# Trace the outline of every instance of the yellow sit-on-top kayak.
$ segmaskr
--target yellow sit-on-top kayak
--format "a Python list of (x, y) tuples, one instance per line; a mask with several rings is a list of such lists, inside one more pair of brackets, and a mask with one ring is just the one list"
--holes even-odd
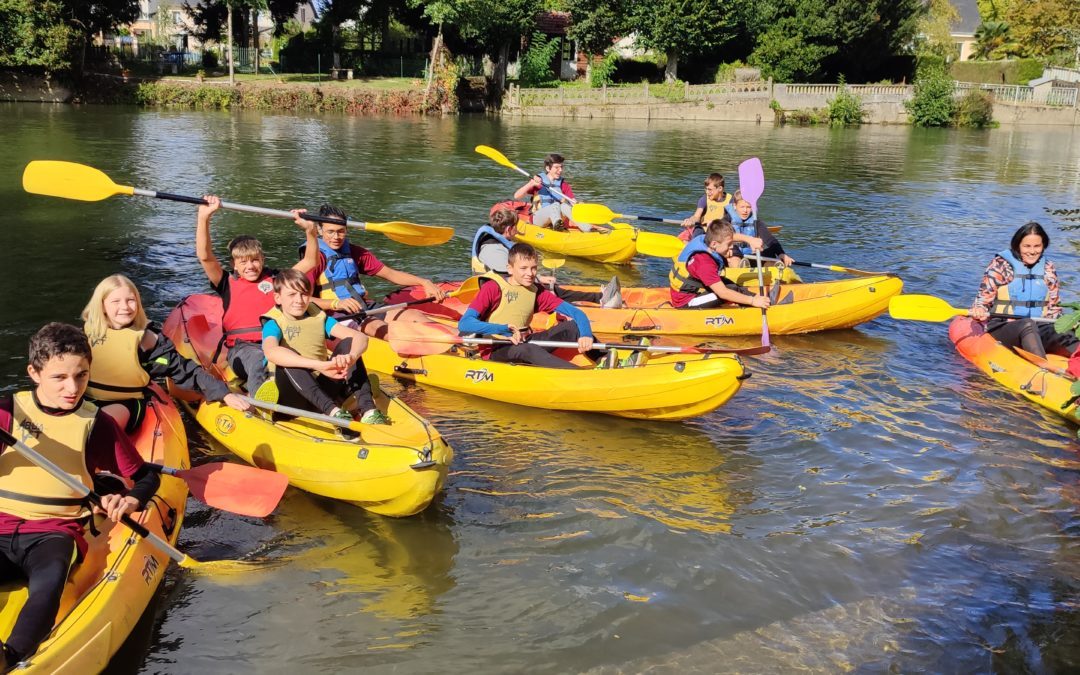
[[(89, 547), (86, 558), (73, 568), (69, 576), (53, 629), (35, 653), (18, 665), (16, 672), (85, 674), (101, 672), (129, 635), (151, 600), (164, 575), (169, 559), (167, 555), (122, 524), (95, 515), (96, 535), (88, 528), (85, 534)], [(178, 411), (161, 389), (151, 384), (154, 396), (149, 399), (144, 421), (131, 439), (144, 460), (174, 468), (190, 468), (186, 434)], [(153, 533), (175, 545), (183, 518), (188, 491), (182, 479), (162, 475), (160, 488), (145, 510), (131, 516)], [(13, 583), (0, 587), (0, 635), (6, 640), (28, 596), (25, 584)]]
[[(385, 516), (410, 516), (426, 508), (444, 485), (453, 451), (433, 426), (396, 398), (387, 396), (377, 385), (373, 387), (375, 403), (392, 423), (384, 425), (364, 425), (359, 438), (347, 441), (338, 437), (333, 426), (320, 422), (297, 418), (272, 419), (261, 413), (241, 413), (220, 403), (198, 401), (189, 403), (199, 424), (220, 443), (250, 464), (285, 474), (293, 486), (321, 496), (346, 501)], [(220, 338), (221, 300), (213, 295), (192, 295), (180, 303), (165, 322), (162, 331), (175, 342), (179, 352), (208, 365)], [(226, 372), (221, 358), (211, 369), (219, 375)]]
[(572, 229), (564, 231), (559, 231), (519, 222), (515, 241), (530, 244), (540, 250), (558, 255), (583, 258), (604, 263), (619, 264), (628, 262), (637, 253), (635, 241), (637, 232), (634, 228), (627, 227), (605, 231), (598, 229), (588, 232)]
[[(622, 417), (657, 420), (678, 420), (704, 414), (724, 404), (737, 392), (747, 375), (738, 356), (726, 354), (647, 356), (640, 365), (602, 370), (593, 368), (563, 369), (488, 361), (459, 346), (439, 354), (410, 357), (399, 355), (386, 340), (371, 339), (363, 358), (369, 368), (403, 379), (504, 402), (546, 409), (606, 413)], [(574, 352), (555, 352), (569, 359)]]
[[(622, 288), (622, 297), (626, 307), (621, 309), (604, 309), (593, 303), (575, 303), (588, 317), (594, 333), (713, 337), (759, 335), (762, 331), (761, 309), (749, 306), (727, 306), (711, 309), (675, 308), (671, 306), (669, 288)], [(778, 303), (767, 310), (769, 332), (773, 335), (801, 333), (848, 328), (873, 319), (887, 311), (890, 298), (900, 293), (903, 286), (902, 280), (889, 274), (824, 282), (781, 284), (776, 295)], [(436, 316), (458, 321), (468, 305), (462, 298), (448, 297), (444, 301), (416, 304), (414, 308)], [(426, 294), (420, 287), (408, 287), (389, 295), (386, 302), (394, 303), (425, 298)], [(549, 316), (538, 313), (533, 320), (532, 329), (541, 330), (548, 326)], [(448, 294), (460, 286), (459, 282), (447, 282), (441, 286)], [(595, 291), (596, 287), (566, 286), (568, 290)], [(766, 283), (766, 293), (772, 290), (771, 284)]]

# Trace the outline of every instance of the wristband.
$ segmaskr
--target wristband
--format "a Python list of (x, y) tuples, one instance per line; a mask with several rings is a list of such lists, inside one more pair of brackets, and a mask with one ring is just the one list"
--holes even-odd
[(340, 305), (340, 303), (339, 299), (334, 299), (331, 303), (331, 310), (338, 310)]

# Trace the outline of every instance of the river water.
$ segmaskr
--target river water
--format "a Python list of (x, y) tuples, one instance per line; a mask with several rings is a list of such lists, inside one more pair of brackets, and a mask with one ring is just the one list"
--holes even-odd
[[(994, 384), (953, 352), (944, 324), (902, 323), (882, 318), (853, 330), (776, 339), (777, 351), (748, 361), (753, 377), (724, 408), (686, 423), (647, 423), (595, 415), (540, 412), (430, 389), (388, 385), (438, 426), (458, 451), (445, 494), (420, 517), (392, 521), (291, 489), (273, 517), (249, 520), (190, 504), (180, 545), (198, 559), (256, 554), (283, 564), (242, 577), (215, 578), (170, 569), (152, 633), (122, 668), (150, 673), (320, 672), (572, 672), (987, 671), (1074, 672), (1080, 665), (1080, 525), (1076, 428)], [(97, 166), (121, 184), (283, 208), (338, 203), (360, 219), (453, 225), (457, 236), (439, 248), (410, 248), (370, 234), (355, 237), (393, 266), (447, 280), (465, 276), (471, 235), (494, 200), (507, 197), (524, 179), (472, 152), (476, 144), (489, 144), (534, 171), (547, 151), (561, 151), (577, 195), (622, 212), (664, 215), (688, 214), (711, 170), (730, 175), (747, 155), (761, 156), (768, 184), (760, 207), (797, 259), (899, 273), (909, 292), (929, 292), (966, 307), (991, 256), (1029, 218), (1047, 225), (1068, 299), (1076, 299), (1080, 236), (1045, 210), (1080, 208), (1080, 133), (1070, 128), (970, 131), (869, 127), (856, 130), (781, 128), (754, 124), (367, 118), (0, 105), (1, 268), (7, 272), (0, 297), (0, 388), (25, 385), (25, 340), (45, 320), (74, 320), (100, 277), (123, 270), (142, 287), (151, 316), (160, 320), (181, 296), (206, 289), (193, 250), (194, 207), (126, 196), (87, 204), (25, 195), (18, 178), (28, 159), (64, 159)], [(293, 261), (298, 237), (291, 223), (223, 212), (215, 218), (218, 251), (235, 233), (254, 232), (280, 266)], [(658, 260), (623, 268), (568, 262), (561, 278), (660, 285), (666, 271)], [(193, 455), (220, 454), (191, 426)]]

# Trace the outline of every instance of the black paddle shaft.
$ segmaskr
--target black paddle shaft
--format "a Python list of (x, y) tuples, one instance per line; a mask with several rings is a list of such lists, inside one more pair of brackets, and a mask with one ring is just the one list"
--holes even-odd
[[(203, 198), (164, 192), (154, 192), (146, 191), (149, 195), (160, 199), (199, 205), (208, 205), (207, 201)], [(266, 215), (279, 216), (285, 214), (291, 217), (292, 213), (273, 209), (263, 209), (259, 207), (252, 207), (236, 208), (240, 205), (222, 202), (222, 207), (237, 210), (259, 213)], [(314, 222), (336, 224), (345, 226), (349, 225), (349, 220), (336, 217), (322, 216), (310, 213), (303, 213), (303, 218)]]

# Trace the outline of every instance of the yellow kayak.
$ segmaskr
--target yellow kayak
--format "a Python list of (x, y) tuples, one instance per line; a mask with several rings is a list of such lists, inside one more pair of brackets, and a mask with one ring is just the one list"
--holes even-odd
[[(294, 418), (273, 420), (260, 413), (243, 414), (218, 402), (193, 401), (188, 404), (200, 425), (221, 444), (252, 465), (286, 474), (291, 485), (318, 495), (345, 501), (385, 516), (410, 516), (426, 508), (444, 485), (453, 451), (433, 426), (398, 399), (386, 395), (378, 386), (372, 387), (377, 407), (392, 420), (389, 425), (365, 425), (358, 439), (346, 441), (338, 437), (333, 426), (320, 422)], [(220, 336), (221, 301), (217, 296), (193, 295), (182, 301), (165, 322), (163, 330), (185, 355), (207, 364)], [(220, 363), (213, 366), (217, 372), (224, 372)]]
[[(101, 533), (95, 536), (88, 529), (86, 533), (89, 548), (86, 558), (70, 573), (53, 630), (36, 652), (19, 665), (18, 672), (84, 674), (101, 672), (132, 631), (160, 584), (169, 563), (167, 555), (145, 540), (134, 535), (126, 526), (95, 515), (95, 526)], [(186, 434), (178, 410), (160, 389), (151, 385), (161, 400), (150, 400), (143, 425), (131, 438), (144, 460), (176, 468), (190, 468)], [(188, 491), (183, 480), (163, 475), (159, 489), (144, 511), (133, 515), (134, 519), (171, 544), (175, 544), (182, 523)], [(24, 584), (9, 584), (0, 589), (0, 635), (6, 640), (27, 597)]]
[(557, 231), (519, 222), (515, 241), (531, 244), (539, 250), (564, 256), (578, 257), (605, 263), (619, 264), (628, 262), (637, 253), (635, 241), (638, 232), (633, 228), (615, 229), (608, 231), (594, 230), (590, 232), (582, 232), (578, 230)]
[(623, 417), (656, 420), (678, 420), (704, 414), (722, 405), (736, 393), (747, 376), (739, 357), (728, 354), (649, 356), (642, 365), (601, 370), (593, 368), (561, 369), (489, 361), (466, 355), (458, 347), (446, 353), (414, 357), (402, 357), (385, 341), (371, 338), (363, 359), (369, 368), (402, 379), (509, 403), (547, 409), (604, 413)]
[[(777, 297), (780, 302), (767, 310), (770, 335), (793, 334), (847, 328), (876, 318), (887, 310), (890, 298), (901, 293), (903, 282), (891, 274), (812, 283), (781, 283)], [(622, 296), (627, 307), (622, 309), (605, 309), (589, 303), (575, 303), (588, 317), (595, 333), (611, 334), (678, 335), (707, 337), (761, 335), (761, 309), (747, 306), (731, 306), (712, 309), (676, 309), (671, 307), (669, 288), (622, 288)], [(440, 303), (432, 302), (417, 304), (412, 307), (430, 315), (453, 321), (458, 321), (468, 305), (458, 297), (448, 297)], [(407, 287), (386, 296), (390, 304), (424, 298), (427, 294), (421, 287)], [(536, 331), (549, 327), (550, 316), (538, 312), (530, 326)], [(445, 282), (439, 285), (447, 294), (457, 289), (461, 282)], [(595, 291), (595, 287), (566, 286), (572, 290)], [(772, 289), (768, 280), (766, 290)]]

